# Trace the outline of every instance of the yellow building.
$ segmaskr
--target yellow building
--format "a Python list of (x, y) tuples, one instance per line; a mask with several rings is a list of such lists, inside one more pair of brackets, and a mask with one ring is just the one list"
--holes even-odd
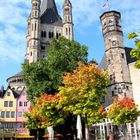
[(19, 95), (18, 91), (14, 91), (14, 89), (11, 89), (9, 86), (6, 91), (2, 90), (1, 89), (0, 106), (0, 123), (1, 127), (0, 132), (0, 137), (4, 137), (11, 136), (9, 137), (15, 136), (16, 128), (15, 130), (16, 126), (16, 116), (17, 98), (18, 98), (20, 94)]

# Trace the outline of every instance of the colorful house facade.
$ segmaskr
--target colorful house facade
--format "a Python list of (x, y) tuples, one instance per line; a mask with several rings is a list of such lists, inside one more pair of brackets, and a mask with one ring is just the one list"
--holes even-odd
[(25, 88), (24, 88), (20, 94), (19, 98), (17, 100), (17, 104), (16, 117), (17, 121), (16, 119), (17, 125), (17, 131), (16, 129), (17, 134), (22, 133), (20, 134), (24, 134), (28, 133), (28, 131), (25, 126), (26, 118), (24, 117), (24, 113), (28, 112), (29, 109), (31, 104), (30, 103), (27, 99)]
[(24, 86), (22, 90), (15, 90), (15, 89), (8, 86), (7, 90), (4, 90), (3, 87), (0, 91), (0, 138), (13, 138), (11, 137), (21, 138), (25, 137), (28, 138), (33, 138), (31, 137), (30, 137), (29, 132), (26, 128), (25, 125), (26, 120), (24, 116), (24, 113), (28, 112), (28, 110), (30, 107), (30, 102), (27, 101), (27, 95)]

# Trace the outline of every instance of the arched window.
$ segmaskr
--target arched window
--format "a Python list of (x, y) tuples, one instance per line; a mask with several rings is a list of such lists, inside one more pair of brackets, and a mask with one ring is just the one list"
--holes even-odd
[(42, 38), (46, 38), (46, 31), (41, 31), (41, 36)]
[(69, 34), (71, 34), (71, 30), (69, 26)]
[(33, 23), (32, 25), (32, 32), (33, 30)]
[(58, 31), (56, 34), (56, 38), (58, 39), (59, 35)]
[(30, 56), (32, 56), (32, 50), (30, 53)]
[(51, 38), (51, 32), (49, 32), (49, 38)]
[(35, 32), (37, 28), (37, 24), (35, 22)]
[(66, 35), (68, 35), (68, 29), (66, 27)]
[(52, 39), (54, 37), (54, 33), (52, 31), (51, 35)]
[(44, 31), (44, 38), (46, 38), (46, 31)]
[(49, 32), (49, 38), (53, 38), (54, 37), (54, 33), (53, 32)]

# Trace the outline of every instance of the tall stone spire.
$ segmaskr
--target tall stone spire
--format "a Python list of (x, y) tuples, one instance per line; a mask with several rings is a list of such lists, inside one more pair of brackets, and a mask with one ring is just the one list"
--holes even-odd
[(32, 8), (31, 12), (30, 17), (28, 20), (28, 27), (27, 42), (26, 55), (26, 59), (29, 63), (34, 62), (36, 62), (39, 58), (40, 52), (39, 54), (40, 38), (40, 5), (41, 1), (39, 0), (32, 0)]
[(65, 0), (63, 6), (63, 35), (68, 39), (72, 40), (74, 35), (73, 34), (73, 22), (72, 9), (72, 5), (70, 1), (71, 0)]
[(53, 10), (58, 16), (58, 12), (56, 7), (55, 0), (43, 0), (42, 4), (41, 5), (41, 15), (48, 9), (53, 9)]
[(132, 97), (132, 85), (130, 77), (129, 69), (127, 63), (125, 51), (123, 41), (123, 33), (121, 23), (121, 15), (119, 12), (115, 11), (109, 11), (104, 13), (100, 16), (100, 17), (102, 25), (102, 30), (104, 38), (105, 46), (105, 51), (107, 62), (107, 66), (108, 72), (110, 79), (110, 84), (108, 87), (108, 94), (109, 92), (108, 98), (112, 99), (113, 96), (114, 98), (114, 95), (121, 96), (125, 96)]

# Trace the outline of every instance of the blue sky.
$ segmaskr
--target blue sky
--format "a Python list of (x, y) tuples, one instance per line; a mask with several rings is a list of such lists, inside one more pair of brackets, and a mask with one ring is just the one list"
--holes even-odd
[[(21, 71), (21, 65), (24, 60), (25, 51), (26, 47), (26, 38), (27, 22), (27, 18), (31, 9), (31, 0), (0, 0), (0, 57), (0, 86), (4, 85), (6, 89), (7, 84), (6, 79), (11, 76)], [(86, 44), (89, 48), (89, 60), (93, 58), (100, 62), (104, 53), (104, 45), (103, 38), (101, 30), (101, 26), (99, 16), (106, 10), (102, 7), (106, 0), (71, 0), (73, 7), (74, 24), (75, 40), (79, 41), (82, 44)], [(122, 23), (124, 34), (124, 45), (126, 46), (133, 47), (133, 42), (127, 40), (127, 33), (134, 31), (138, 31), (140, 28), (140, 23), (139, 19), (140, 15), (140, 1), (128, 0), (110, 0), (110, 9), (119, 11), (122, 15)], [(60, 16), (62, 14), (61, 8), (64, 0), (56, 0), (57, 6), (59, 10)]]

